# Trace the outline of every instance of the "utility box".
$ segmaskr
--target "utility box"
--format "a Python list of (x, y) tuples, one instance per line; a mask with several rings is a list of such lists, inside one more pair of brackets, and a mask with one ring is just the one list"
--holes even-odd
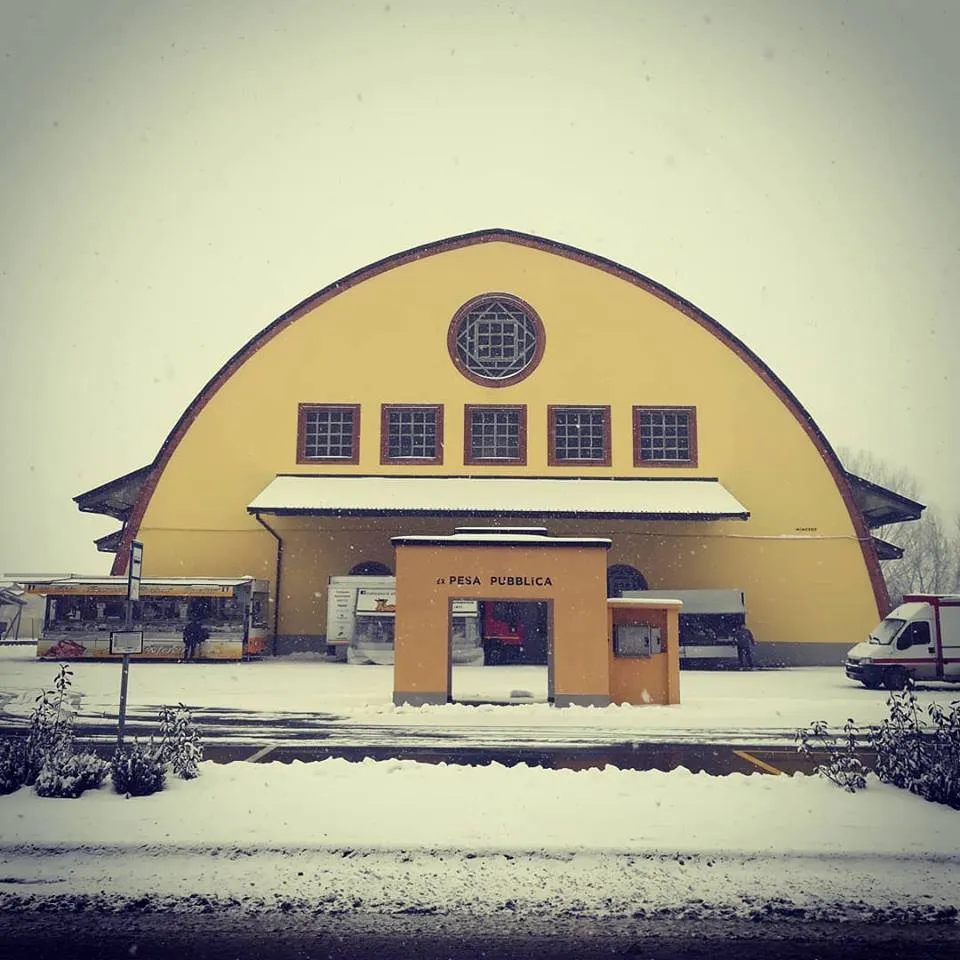
[(679, 679), (679, 616), (683, 601), (670, 598), (645, 598), (611, 598), (607, 600), (609, 648), (610, 702), (636, 704), (675, 704), (680, 702)]

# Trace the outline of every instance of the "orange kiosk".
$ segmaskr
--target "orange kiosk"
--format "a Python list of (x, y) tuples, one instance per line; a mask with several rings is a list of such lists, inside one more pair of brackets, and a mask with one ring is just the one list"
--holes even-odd
[(608, 601), (606, 594), (606, 558), (613, 541), (606, 538), (548, 536), (546, 528), (494, 528), (460, 527), (450, 536), (400, 536), (392, 538), (396, 556), (396, 594), (394, 704), (444, 704), (451, 701), (451, 641), (454, 604), (467, 600), (508, 600), (546, 603), (548, 613), (548, 700), (556, 706), (605, 706), (611, 703), (679, 703), (679, 601)]
[(679, 683), (679, 613), (683, 603), (678, 599), (611, 598), (607, 600), (609, 645), (610, 699), (614, 703), (649, 704), (676, 704), (680, 702)]

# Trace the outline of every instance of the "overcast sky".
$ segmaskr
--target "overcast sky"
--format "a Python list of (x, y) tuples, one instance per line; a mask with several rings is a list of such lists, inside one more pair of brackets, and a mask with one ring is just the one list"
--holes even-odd
[[(90, 544), (116, 522), (78, 513), (71, 497), (151, 461), (178, 416), (220, 365), (254, 334), (299, 300), (356, 268), (411, 246), (475, 229), (508, 227), (572, 244), (628, 265), (692, 301), (752, 347), (788, 385), (835, 445), (863, 449), (917, 474), (922, 499), (951, 513), (960, 512), (960, 323), (960, 186), (958, 182), (960, 5), (950, 0), (770, 0), (582, 2), (329, 2), (321, 0), (0, 0), (0, 393), (3, 415), (0, 571), (107, 571), (110, 559)], [(334, 358), (316, 357), (318, 377)]]

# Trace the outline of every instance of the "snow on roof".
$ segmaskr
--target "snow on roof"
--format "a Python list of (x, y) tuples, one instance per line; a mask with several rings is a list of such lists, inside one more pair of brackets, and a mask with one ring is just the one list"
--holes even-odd
[(608, 538), (586, 537), (561, 537), (551, 536), (544, 532), (538, 532), (544, 528), (529, 528), (528, 532), (520, 528), (506, 528), (502, 530), (492, 528), (458, 527), (453, 535), (403, 535), (391, 538), (392, 545), (424, 545), (446, 543), (473, 545), (494, 544), (520, 546), (557, 546), (598, 547), (609, 549), (613, 542)]
[[(126, 575), (120, 576), (64, 574), (28, 574), (21, 575), (11, 574), (14, 583), (33, 588), (43, 587), (60, 588), (73, 586), (80, 587), (113, 587), (125, 591), (128, 580)], [(207, 587), (233, 587), (253, 581), (253, 576), (215, 578), (211, 577), (145, 577), (141, 579), (141, 587), (173, 587), (184, 586)]]
[(641, 591), (625, 591), (624, 597), (652, 599), (672, 598), (683, 602), (683, 614), (737, 614), (741, 615), (745, 613), (745, 603), (743, 591), (736, 589), (652, 589)]
[(562, 516), (660, 519), (746, 519), (750, 513), (716, 478), (615, 478), (611, 479), (553, 478), (344, 476), (278, 475), (248, 506), (249, 513), (379, 515), (460, 514), (511, 516)]
[(663, 597), (651, 597), (623, 596), (625, 597), (608, 598), (607, 603), (608, 607), (621, 607), (625, 608), (636, 607), (651, 607), (660, 609), (665, 608), (682, 607), (684, 602), (679, 599)]

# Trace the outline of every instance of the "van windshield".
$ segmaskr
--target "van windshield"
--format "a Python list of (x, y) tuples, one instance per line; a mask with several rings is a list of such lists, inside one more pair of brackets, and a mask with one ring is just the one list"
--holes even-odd
[(884, 619), (871, 633), (868, 638), (869, 643), (880, 645), (889, 645), (906, 621), (899, 619)]

